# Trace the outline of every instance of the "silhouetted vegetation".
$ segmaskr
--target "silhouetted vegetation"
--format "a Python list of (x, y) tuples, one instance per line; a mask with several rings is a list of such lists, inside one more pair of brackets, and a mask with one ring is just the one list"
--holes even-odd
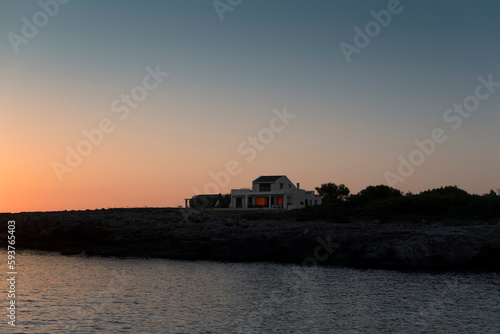
[(231, 202), (231, 198), (229, 194), (222, 195), (221, 193), (217, 195), (213, 194), (211, 195), (196, 195), (192, 197), (189, 201), (190, 207), (195, 209), (216, 208), (228, 208)]
[(336, 200), (345, 201), (348, 197), (351, 191), (343, 184), (337, 185), (334, 183), (327, 183), (315, 188), (320, 196), (322, 196), (324, 201), (338, 201)]
[(500, 218), (500, 192), (491, 191), (483, 195), (470, 194), (456, 186), (448, 186), (424, 191), (418, 194), (404, 194), (399, 190), (385, 185), (369, 186), (358, 193), (349, 195), (350, 191), (344, 184), (338, 186), (333, 183), (326, 183), (316, 189), (323, 198), (323, 205), (318, 207), (309, 207), (301, 210), (296, 219), (308, 220), (321, 219), (331, 219), (338, 222), (344, 222), (353, 219), (377, 219), (382, 222), (390, 221), (399, 219), (404, 220), (417, 220), (428, 219), (437, 220), (447, 218), (485, 220)]

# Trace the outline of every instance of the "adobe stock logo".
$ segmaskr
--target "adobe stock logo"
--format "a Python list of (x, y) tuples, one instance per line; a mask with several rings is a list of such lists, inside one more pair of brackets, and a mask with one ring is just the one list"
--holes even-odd
[[(88, 156), (93, 152), (94, 148), (100, 146), (103, 142), (106, 135), (112, 133), (116, 127), (115, 122), (110, 118), (104, 117), (99, 122), (97, 127), (89, 130), (83, 128), (82, 133), (85, 138), (79, 141), (74, 148), (69, 145), (65, 146), (66, 152), (65, 164), (57, 161), (52, 161), (52, 168), (59, 182), (63, 182), (63, 177), (65, 173), (70, 173), (83, 162), (83, 158)], [(146, 69), (147, 74), (142, 78), (142, 85), (135, 86), (131, 89), (129, 94), (124, 94), (112, 101), (110, 107), (112, 112), (118, 115), (118, 120), (123, 121), (129, 117), (131, 110), (138, 108), (139, 104), (147, 98), (150, 92), (158, 88), (160, 85), (169, 74), (168, 72), (161, 72), (159, 63), (154, 69), (148, 65)]]
[(6, 35), (15, 53), (18, 54), (20, 51), (19, 46), (28, 44), (31, 39), (35, 38), (38, 34), (40, 29), (46, 26), (51, 18), (53, 18), (60, 12), (60, 5), (68, 4), (71, 0), (40, 0), (38, 3), (41, 9), (32, 15), (31, 20), (24, 16), (20, 19), (23, 23), (20, 31), (21, 35), (11, 32)]
[[(416, 167), (420, 166), (436, 151), (437, 145), (446, 142), (448, 136), (443, 128), (437, 127), (431, 131), (430, 137), (422, 140), (415, 139), (414, 142), (417, 147), (406, 158), (401, 155), (398, 157), (399, 165), (396, 173), (387, 170), (384, 175), (388, 185), (392, 187), (399, 183), (402, 183), (415, 172)], [(454, 104), (452, 108), (446, 110), (443, 114), (443, 121), (449, 125), (452, 130), (458, 130), (461, 126), (464, 119), (468, 119), (473, 113), (479, 109), (481, 102), (489, 99), (500, 85), (500, 82), (493, 81), (493, 75), (489, 74), (487, 79), (482, 76), (478, 77), (479, 84), (475, 88), (474, 94), (466, 97), (461, 104)]]
[(239, 6), (243, 1), (244, 0), (214, 0), (212, 4), (221, 22), (225, 21), (224, 20), (224, 13), (227, 12), (231, 12), (233, 11), (235, 7)]
[[(351, 58), (353, 54), (358, 54), (370, 44), (373, 38), (377, 37), (381, 33), (382, 29), (388, 27), (392, 20), (392, 17), (401, 13), (404, 9), (399, 0), (389, 0), (387, 4), (387, 9), (383, 9), (377, 12), (373, 10), (369, 12), (374, 19), (366, 23), (363, 30), (357, 26), (354, 27), (355, 34), (353, 40), (353, 45), (342, 41), (339, 46), (348, 64), (352, 62)], [(413, 0), (406, 0), (411, 2)]]
[[(285, 129), (297, 115), (289, 113), (285, 105), (282, 111), (275, 108), (272, 111), (273, 115), (269, 121), (269, 126), (260, 129), (255, 136), (251, 134), (237, 146), (237, 151), (241, 156), (245, 156), (245, 161), (250, 162), (254, 161), (260, 151), (262, 151), (275, 139), (276, 135), (284, 131)], [(203, 193), (207, 194), (216, 194), (229, 185), (231, 177), (239, 175), (243, 170), (242, 164), (236, 160), (231, 160), (226, 163), (225, 167), (217, 172), (210, 171), (209, 175), (213, 182), (207, 182), (203, 188)], [(201, 194), (202, 192), (197, 188), (193, 188), (194, 194)]]

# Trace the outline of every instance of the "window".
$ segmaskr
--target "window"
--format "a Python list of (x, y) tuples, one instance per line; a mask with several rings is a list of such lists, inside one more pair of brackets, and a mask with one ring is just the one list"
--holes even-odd
[(280, 183), (280, 189), (283, 189), (284, 185), (283, 183)]
[[(284, 202), (283, 197), (279, 197), (277, 198), (278, 200), (277, 204), (279, 205), (283, 205)], [(291, 204), (290, 197), (287, 197), (287, 204)]]
[(259, 184), (259, 191), (264, 192), (272, 191), (271, 190), (271, 184), (269, 183), (261, 183), (263, 184)]
[(266, 197), (257, 197), (256, 200), (256, 206), (266, 206), (267, 208), (268, 204), (268, 198)]

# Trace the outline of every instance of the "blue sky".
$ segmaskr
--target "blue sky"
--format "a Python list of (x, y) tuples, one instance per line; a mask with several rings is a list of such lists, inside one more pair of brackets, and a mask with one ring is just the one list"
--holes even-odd
[[(435, 127), (447, 127), (443, 120), (443, 112), (475, 92), (479, 76), (493, 75), (500, 82), (498, 3), (491, 1), (400, 1), (401, 11), (348, 63), (339, 46), (342, 42), (353, 44), (356, 26), (363, 30), (366, 24), (374, 19), (369, 12), (387, 10), (389, 1), (281, 1), (245, 0), (225, 13), (222, 22), (211, 1), (121, 1), (73, 0), (59, 7), (59, 12), (15, 53), (8, 37), (9, 33), (22, 34), (23, 16), (30, 20), (42, 9), (37, 1), (3, 1), (0, 15), (1, 111), (6, 121), (0, 138), (6, 153), (16, 152), (4, 166), (4, 174), (15, 173), (1, 196), (7, 198), (10, 192), (36, 199), (39, 193), (30, 188), (12, 165), (37, 166), (41, 171), (30, 178), (58, 198), (74, 199), (64, 205), (77, 208), (104, 206), (176, 205), (212, 180), (208, 173), (223, 169), (228, 160), (241, 159), (236, 150), (238, 144), (267, 125), (273, 108), (286, 108), (299, 117), (279, 135), (220, 192), (245, 186), (260, 174), (286, 174), (309, 189), (325, 182), (346, 183), (354, 193), (369, 185), (386, 183), (385, 172), (398, 169), (398, 156), (408, 156), (415, 148), (414, 140), (427, 138)], [(500, 187), (497, 173), (500, 163), (498, 156), (500, 91), (491, 95), (456, 132), (447, 129), (449, 137), (414, 173), (396, 187), (404, 191), (418, 191), (454, 183), (470, 192), (483, 193)], [(66, 145), (75, 146), (81, 139), (81, 129), (92, 127), (110, 114), (110, 102), (142, 81), (146, 67), (157, 65), (169, 74), (168, 79), (143, 102), (78, 168), (67, 174), (62, 186), (55, 176), (51, 162), (64, 160)], [(117, 183), (138, 194), (125, 198), (116, 195)], [(50, 203), (36, 201), (25, 208), (51, 209)], [(103, 198), (93, 198), (89, 193), (103, 188)], [(13, 135), (21, 137), (18, 144), (12, 142)], [(75, 196), (80, 189), (89, 196)]]

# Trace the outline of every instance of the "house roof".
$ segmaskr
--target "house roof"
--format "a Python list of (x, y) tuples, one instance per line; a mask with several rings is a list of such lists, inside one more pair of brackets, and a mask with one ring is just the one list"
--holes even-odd
[(273, 176), (261, 176), (253, 181), (255, 183), (265, 183), (274, 182), (283, 177), (285, 175), (277, 175)]

